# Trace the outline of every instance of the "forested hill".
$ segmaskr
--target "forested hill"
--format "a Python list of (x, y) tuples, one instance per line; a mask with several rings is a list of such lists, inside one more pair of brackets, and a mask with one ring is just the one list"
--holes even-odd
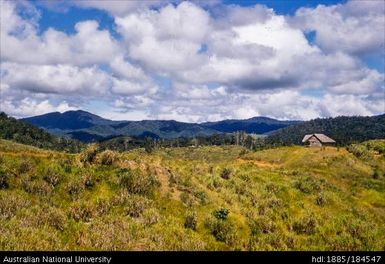
[(337, 141), (337, 145), (344, 145), (356, 142), (360, 142), (372, 139), (385, 139), (385, 114), (369, 117), (356, 116), (352, 117), (341, 116), (336, 118), (316, 119), (304, 122), (278, 130), (274, 132), (266, 139), (268, 143), (275, 144), (291, 145), (292, 144), (300, 144), (305, 134), (322, 133), (327, 135)]
[(79, 141), (70, 139), (57, 137), (49, 133), (42, 129), (8, 116), (4, 112), (0, 112), (0, 138), (5, 139), (12, 140), (24, 144), (35, 146), (41, 148), (48, 149), (65, 151), (70, 152), (78, 152), (83, 144)]

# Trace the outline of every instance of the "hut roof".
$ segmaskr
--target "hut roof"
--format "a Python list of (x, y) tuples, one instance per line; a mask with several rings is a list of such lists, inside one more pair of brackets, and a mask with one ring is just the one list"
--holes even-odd
[(303, 143), (308, 141), (312, 136), (315, 136), (320, 142), (325, 143), (335, 143), (335, 141), (329, 137), (323, 134), (315, 133), (317, 134), (309, 134), (305, 135), (302, 141)]

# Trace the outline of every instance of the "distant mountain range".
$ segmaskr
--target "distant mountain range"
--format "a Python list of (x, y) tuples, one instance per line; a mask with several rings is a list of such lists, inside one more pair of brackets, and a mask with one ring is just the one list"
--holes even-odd
[(133, 136), (141, 138), (149, 137), (156, 138), (174, 138), (183, 137), (206, 136), (215, 134), (228, 133), (239, 131), (244, 131), (248, 133), (263, 134), (267, 134), (278, 129), (284, 128), (299, 123), (299, 121), (282, 121), (265, 117), (255, 117), (243, 120), (225, 120), (216, 122), (196, 123), (190, 123), (180, 122), (173, 120), (154, 120), (132, 121), (119, 121), (109, 120), (85, 111), (79, 110), (77, 111), (68, 111), (63, 113), (57, 112), (21, 119), (23, 121), (44, 129), (53, 134), (61, 136), (67, 136), (85, 142), (89, 142), (101, 140), (119, 136)]

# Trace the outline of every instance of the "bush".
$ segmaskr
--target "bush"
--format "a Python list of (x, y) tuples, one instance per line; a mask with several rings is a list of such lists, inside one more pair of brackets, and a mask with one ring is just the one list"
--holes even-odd
[(44, 218), (45, 216), (45, 222), (49, 225), (53, 227), (58, 230), (64, 230), (65, 227), (67, 222), (67, 218), (65, 214), (59, 209), (55, 208), (51, 208), (45, 213)]
[(325, 205), (327, 201), (324, 195), (322, 193), (318, 195), (316, 199), (316, 204), (319, 206), (323, 206)]
[(1, 168), (0, 171), (0, 189), (7, 189), (9, 186), (8, 180), (8, 176), (5, 171), (4, 172)]
[(19, 173), (24, 173), (28, 172), (32, 169), (32, 165), (31, 164), (28, 160), (23, 160), (19, 165)]
[(111, 165), (117, 160), (118, 156), (116, 152), (110, 150), (106, 150), (97, 155), (98, 164), (99, 163), (103, 165)]
[(321, 185), (315, 180), (311, 177), (309, 176), (307, 177), (303, 177), (299, 179), (294, 183), (294, 187), (304, 193), (308, 194), (321, 191)]
[(229, 210), (225, 208), (221, 208), (216, 210), (213, 212), (214, 217), (219, 220), (227, 220), (229, 212)]
[(309, 215), (301, 218), (294, 222), (292, 228), (293, 226), (293, 230), (298, 234), (305, 234), (310, 235), (315, 233), (317, 225), (317, 221), (315, 217), (313, 215)]
[(82, 176), (82, 180), (80, 181), (82, 181), (85, 188), (90, 189), (95, 185), (95, 183), (93, 175), (87, 173)]
[(275, 231), (276, 227), (275, 223), (269, 218), (265, 216), (261, 216), (256, 219), (252, 219), (249, 224), (250, 229), (253, 236), (260, 235), (258, 234), (264, 233), (262, 234), (272, 233)]
[(79, 156), (79, 158), (81, 162), (86, 164), (90, 164), (94, 162), (98, 151), (98, 146), (95, 144), (90, 144)]
[(234, 245), (237, 240), (236, 230), (235, 225), (232, 221), (226, 220), (226, 221), (213, 218), (208, 217), (205, 222), (205, 226), (209, 229), (211, 233), (216, 239), (217, 240), (221, 242), (224, 242), (229, 245)]
[(135, 195), (133, 195), (128, 199), (127, 204), (126, 211), (129, 216), (132, 217), (136, 218), (141, 216), (143, 212), (148, 206), (150, 203), (150, 201), (146, 198), (141, 196)]
[(73, 205), (70, 210), (70, 217), (71, 217), (76, 221), (80, 221), (89, 222), (94, 215), (94, 211), (91, 205), (84, 203), (77, 203)]
[(155, 208), (152, 208), (145, 210), (142, 215), (142, 221), (145, 226), (150, 226), (155, 224), (159, 222), (160, 220), (160, 216), (158, 212)]
[(60, 174), (57, 172), (52, 168), (47, 168), (44, 173), (43, 179), (49, 184), (52, 184), (50, 185), (54, 186), (58, 185), (61, 179), (60, 178)]
[(151, 194), (155, 189), (155, 188), (159, 186), (159, 182), (157, 181), (156, 177), (151, 174), (143, 174), (138, 170), (122, 169), (119, 174), (120, 180), (120, 184), (123, 188), (127, 189), (128, 192), (132, 194), (140, 194), (142, 195), (147, 194)]
[(80, 193), (84, 191), (84, 183), (79, 179), (75, 179), (71, 181), (68, 184), (66, 189), (69, 194), (74, 198), (76, 198), (78, 197)]
[(31, 203), (28, 199), (26, 199), (20, 195), (13, 194), (9, 195), (4, 195), (0, 193), (0, 218), (10, 219), (11, 218), (16, 214), (18, 210), (29, 207)]
[(220, 176), (222, 176), (220, 177), (227, 180), (230, 179), (231, 173), (232, 173), (231, 169), (227, 168), (224, 168), (221, 172)]
[(185, 218), (184, 225), (185, 228), (191, 229), (195, 231), (197, 227), (197, 216), (196, 212), (192, 211), (189, 211), (186, 216)]
[(208, 199), (207, 194), (203, 191), (197, 191), (198, 192), (194, 192), (193, 196), (194, 195), (199, 201), (201, 205), (206, 205), (208, 203)]
[(45, 181), (39, 180), (31, 180), (30, 178), (26, 178), (24, 179), (23, 180), (23, 189), (27, 192), (31, 194), (43, 195), (47, 195), (51, 193), (52, 191), (52, 186), (48, 185)]

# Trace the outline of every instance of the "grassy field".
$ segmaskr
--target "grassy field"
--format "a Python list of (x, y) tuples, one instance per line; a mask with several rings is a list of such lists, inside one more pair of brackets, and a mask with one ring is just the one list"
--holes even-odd
[(99, 152), (94, 144), (82, 153), (76, 155), (38, 149), (0, 139), (0, 250), (385, 250), (385, 140), (371, 141), (343, 148), (331, 148), (313, 149), (302, 147), (285, 147), (254, 152), (236, 146), (157, 149), (149, 154), (141, 149), (120, 153), (109, 151)]

